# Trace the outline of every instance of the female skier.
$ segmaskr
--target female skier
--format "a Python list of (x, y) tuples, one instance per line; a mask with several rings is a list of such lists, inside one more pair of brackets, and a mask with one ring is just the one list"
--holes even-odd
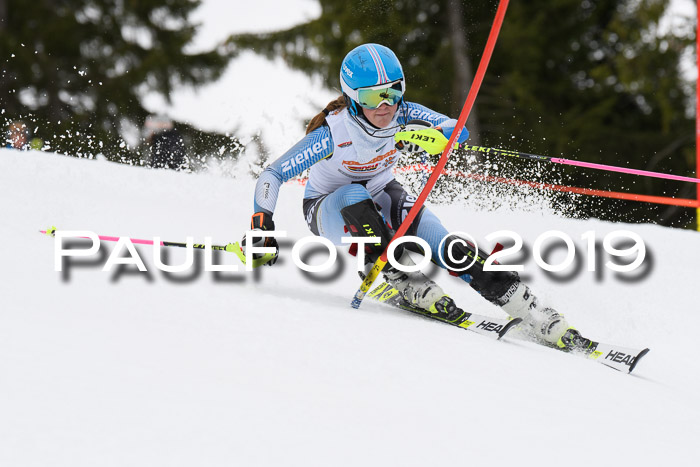
[[(343, 60), (340, 72), (342, 96), (331, 102), (308, 125), (305, 137), (264, 170), (256, 185), (251, 229), (274, 230), (273, 216), (280, 185), (310, 168), (303, 203), (304, 215), (310, 231), (340, 245), (343, 236), (381, 237), (381, 244), (365, 246), (366, 259), (373, 264), (383, 251), (415, 201), (394, 178), (392, 170), (402, 153), (420, 150), (411, 144), (398, 149), (393, 138), (398, 131), (414, 131), (435, 126), (449, 139), (455, 128), (456, 121), (418, 104), (404, 101), (406, 83), (400, 62), (389, 48), (372, 43), (361, 45), (350, 51)], [(487, 300), (499, 306), (513, 317), (519, 317), (537, 339), (564, 348), (587, 346), (587, 340), (567, 324), (563, 316), (550, 307), (542, 306), (515, 272), (490, 272), (482, 269), (484, 255), (462, 239), (452, 244), (452, 258), (478, 258), (467, 273), (455, 273)], [(447, 317), (459, 309), (437, 284), (420, 272), (405, 273), (387, 265), (384, 271), (385, 278), (412, 305)], [(444, 243), (443, 251), (439, 251), (441, 241), (449, 232), (428, 208), (423, 206), (406, 234), (423, 238), (430, 246), (433, 260), (440, 266), (453, 271), (462, 265), (450, 259), (446, 249), (458, 237), (450, 236)], [(414, 265), (405, 249), (398, 248), (395, 257), (404, 265)], [(278, 248), (275, 238), (257, 238), (253, 245)], [(465, 128), (460, 135), (460, 144), (469, 137)]]

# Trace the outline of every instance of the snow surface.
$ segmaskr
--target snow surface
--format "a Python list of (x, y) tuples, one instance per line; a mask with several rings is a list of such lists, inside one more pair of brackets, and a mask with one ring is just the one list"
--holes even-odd
[[(537, 268), (529, 255), (523, 274), (536, 293), (562, 311), (583, 333), (610, 343), (652, 349), (631, 375), (508, 336), (500, 342), (368, 301), (357, 311), (348, 304), (359, 283), (352, 258), (340, 250), (343, 267), (335, 274), (304, 275), (291, 261), (291, 243), (309, 235), (301, 213), (302, 188), (285, 185), (276, 214), (277, 227), (288, 231), (279, 264), (250, 273), (211, 273), (198, 269), (167, 275), (155, 269), (150, 246), (136, 246), (150, 272), (138, 274), (133, 267), (102, 273), (106, 257), (79, 258), (62, 273), (54, 271), (54, 240), (37, 232), (53, 225), (65, 230), (88, 230), (104, 235), (182, 241), (190, 234), (198, 242), (211, 235), (215, 244), (238, 240), (247, 226), (252, 206), (253, 180), (246, 177), (230, 178), (213, 173), (185, 174), (35, 152), (4, 151), (0, 150), (0, 290), (0, 466), (204, 466), (515, 465), (520, 466), (699, 465), (700, 376), (696, 357), (700, 234), (660, 227), (565, 219), (546, 211), (482, 211), (463, 204), (432, 207), (450, 229), (467, 231), (478, 239), (503, 228), (517, 231), (531, 248), (537, 236), (553, 228), (567, 233), (583, 248), (582, 233), (594, 230), (599, 241), (612, 230), (627, 229), (642, 235), (649, 252), (643, 277), (627, 281), (599, 265), (598, 272), (574, 271), (570, 280), (556, 281)], [(492, 316), (504, 316), (462, 283), (441, 272), (436, 277), (464, 308)], [(183, 249), (170, 249), (169, 264), (178, 264), (186, 257)], [(220, 255), (217, 263), (235, 264), (233, 255)], [(110, 253), (115, 245), (103, 243), (101, 251)], [(320, 253), (309, 262), (325, 260)]]

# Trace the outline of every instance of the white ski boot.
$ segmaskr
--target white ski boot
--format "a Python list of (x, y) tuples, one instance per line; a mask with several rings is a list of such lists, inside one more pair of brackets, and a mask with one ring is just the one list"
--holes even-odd
[(506, 294), (497, 301), (498, 305), (511, 316), (515, 317), (519, 317), (523, 319), (523, 325), (529, 328), (534, 337), (554, 346), (559, 344), (560, 340), (569, 328), (569, 326), (565, 318), (555, 310), (550, 307), (542, 306), (538, 303), (537, 299), (531, 292), (527, 286), (518, 281), (512, 285)]
[[(412, 305), (432, 313), (450, 313), (455, 310), (456, 306), (451, 298), (445, 294), (442, 288), (419, 271), (413, 272), (404, 272), (387, 265), (384, 271), (385, 280), (400, 292), (404, 299)], [(416, 265), (405, 250), (402, 256), (398, 260), (399, 263), (406, 266), (412, 266)]]

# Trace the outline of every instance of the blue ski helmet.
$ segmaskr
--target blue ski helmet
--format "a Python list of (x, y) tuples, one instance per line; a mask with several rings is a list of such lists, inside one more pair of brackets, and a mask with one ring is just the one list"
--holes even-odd
[(352, 115), (356, 115), (358, 111), (357, 105), (373, 110), (383, 104), (392, 105), (401, 102), (405, 89), (405, 78), (400, 62), (392, 50), (382, 45), (370, 43), (358, 46), (349, 52), (344, 59), (341, 66), (340, 75), (341, 88), (343, 92), (349, 99), (349, 110)]

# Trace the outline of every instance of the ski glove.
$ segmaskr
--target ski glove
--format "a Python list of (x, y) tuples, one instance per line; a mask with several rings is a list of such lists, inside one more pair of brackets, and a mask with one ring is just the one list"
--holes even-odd
[[(422, 122), (426, 125), (411, 124), (417, 120), (413, 120), (401, 131), (397, 132), (394, 136), (395, 141), (397, 142), (396, 147), (404, 152), (419, 151), (424, 151), (432, 155), (436, 155), (443, 152), (449, 141), (444, 133), (442, 128), (429, 126), (428, 122)], [(468, 136), (468, 131), (465, 136), (465, 141)], [(400, 149), (405, 146), (408, 149)]]
[[(425, 150), (415, 143), (404, 140), (397, 140), (395, 147), (404, 154), (425, 152)], [(415, 119), (409, 121), (401, 131), (404, 132), (410, 132), (422, 130), (433, 127), (432, 123), (422, 120)]]
[[(277, 240), (273, 237), (256, 237), (252, 243), (253, 247), (270, 247), (275, 249), (275, 253), (265, 253), (267, 254), (254, 253), (252, 258), (257, 259), (265, 258), (264, 257), (272, 254), (271, 259), (264, 265), (272, 265), (277, 261), (279, 253), (279, 248)], [(273, 231), (276, 228), (272, 219), (272, 215), (265, 212), (256, 212), (251, 219), (251, 230)], [(246, 252), (246, 238), (244, 234), (241, 244), (241, 249), (245, 255)]]

